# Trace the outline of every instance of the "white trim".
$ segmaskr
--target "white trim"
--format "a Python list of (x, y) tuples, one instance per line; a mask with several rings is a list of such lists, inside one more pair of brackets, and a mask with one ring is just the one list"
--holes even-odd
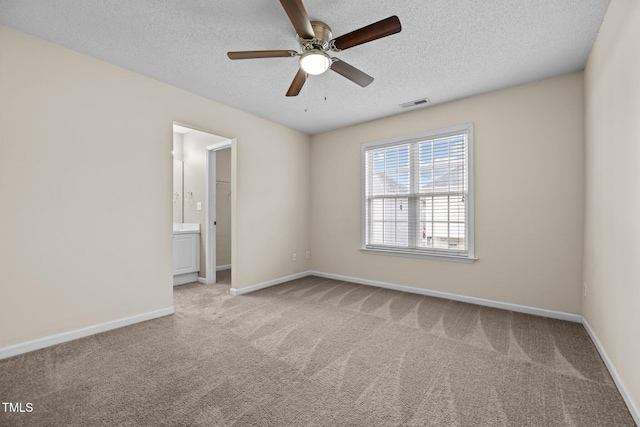
[(264, 282), (244, 288), (237, 289), (235, 288), (230, 288), (230, 294), (236, 296), (252, 292), (269, 287), (290, 281), (306, 277), (312, 274), (310, 273), (312, 272), (307, 271), (298, 273)]
[[(216, 283), (216, 277), (214, 271), (218, 271), (216, 264), (216, 232), (213, 224), (216, 220), (215, 216), (216, 208), (216, 186), (209, 184), (216, 181), (216, 152), (223, 149), (231, 148), (236, 139), (229, 139), (206, 146), (207, 153), (206, 160), (206, 170), (205, 174), (206, 178), (205, 193), (206, 197), (205, 204), (205, 222), (207, 231), (205, 238), (205, 269), (206, 271), (205, 284), (212, 284)], [(231, 203), (234, 204), (234, 192), (235, 182), (232, 178), (231, 186), (232, 198)], [(231, 167), (233, 172), (235, 166), (231, 158)], [(235, 222), (232, 211), (232, 223)], [(212, 211), (213, 215), (208, 214)]]
[[(381, 255), (388, 255), (404, 257), (418, 257), (439, 260), (473, 263), (476, 259), (475, 254), (475, 219), (474, 206), (475, 202), (474, 193), (474, 124), (470, 122), (464, 124), (440, 129), (421, 132), (413, 134), (400, 136), (378, 141), (364, 142), (361, 147), (361, 247), (363, 252), (375, 253)], [(423, 249), (406, 251), (392, 249), (388, 250), (383, 247), (367, 247), (367, 219), (366, 215), (367, 199), (365, 192), (367, 179), (365, 175), (366, 169), (366, 154), (369, 150), (394, 146), (400, 144), (412, 144), (423, 140), (444, 138), (456, 134), (467, 134), (467, 145), (466, 166), (468, 178), (467, 183), (467, 219), (466, 224), (467, 254), (464, 258), (459, 256), (449, 256)], [(427, 256), (416, 256), (417, 252), (423, 253)], [(413, 190), (406, 197), (412, 198)], [(416, 179), (412, 175), (411, 180)]]
[(197, 280), (197, 282), (202, 284), (206, 284), (206, 278), (204, 277), (198, 277)]
[(216, 266), (216, 271), (226, 270), (231, 269), (231, 264), (226, 264), (228, 265), (224, 265)]
[(346, 276), (316, 271), (307, 271), (261, 283), (246, 288), (236, 289), (231, 287), (230, 292), (233, 295), (241, 295), (283, 283), (288, 281), (310, 276), (315, 276), (325, 278), (395, 290), (405, 292), (435, 297), (479, 305), (508, 310), (528, 314), (580, 323), (582, 322), (582, 315), (564, 312), (498, 301), (449, 293), (420, 288)]
[(640, 427), (640, 412), (630, 397), (619, 377), (610, 359), (586, 320), (582, 315), (546, 309), (467, 296), (389, 283), (315, 271), (304, 272), (262, 283), (245, 288), (239, 289), (232, 288), (229, 292), (233, 295), (240, 295), (308, 276), (314, 276), (383, 288), (458, 301), (468, 303), (550, 318), (569, 321), (582, 324), (593, 342), (611, 375), (617, 388), (628, 408), (636, 424)]
[(236, 183), (238, 183), (237, 175), (238, 165), (238, 157), (237, 153), (238, 149), (238, 141), (234, 138), (231, 145), (231, 267), (232, 265), (231, 274), (231, 288), (236, 282), (237, 272), (237, 268), (234, 267), (234, 263), (236, 263), (238, 258), (237, 251), (237, 238), (238, 234), (237, 229), (237, 187)]
[(217, 281), (214, 271), (217, 271), (216, 264), (216, 232), (214, 224), (216, 220), (215, 216), (216, 208), (216, 186), (209, 184), (216, 181), (216, 151), (231, 147), (232, 143), (231, 139), (212, 144), (206, 147), (207, 152), (206, 156), (205, 175), (206, 179), (205, 186), (205, 222), (206, 226), (205, 245), (205, 284), (213, 284)]
[(314, 271), (308, 271), (309, 275), (313, 275), (324, 278), (344, 281), (383, 288), (429, 296), (441, 298), (484, 306), (508, 310), (550, 318), (565, 320), (578, 323), (582, 323), (582, 315), (546, 309), (492, 300), (449, 293), (408, 286), (351, 277), (333, 274)]
[(640, 412), (631, 399), (626, 389), (621, 381), (615, 368), (609, 357), (587, 321), (583, 316), (582, 320), (582, 324), (598, 351), (614, 381), (616, 386), (627, 406), (637, 426), (640, 426)]
[(3, 359), (25, 353), (66, 342), (104, 332), (138, 323), (169, 315), (174, 314), (175, 310), (173, 305), (166, 308), (103, 323), (71, 331), (61, 333), (0, 348), (0, 359)]
[[(611, 375), (636, 424), (640, 426), (640, 412), (630, 397), (609, 357), (586, 319), (580, 315), (478, 298), (406, 286), (315, 271), (303, 272), (240, 289), (230, 288), (230, 294), (237, 296), (308, 276), (314, 276), (395, 290), (423, 295), (436, 297), (529, 314), (581, 323), (594, 344)], [(0, 360), (81, 338), (165, 316), (175, 314), (174, 305), (166, 308), (91, 326), (0, 348)], [(205, 278), (198, 278), (199, 283)]]
[(220, 135), (215, 132), (214, 131), (189, 124), (183, 122), (173, 121), (173, 124), (185, 128), (213, 135), (218, 136), (222, 138), (228, 138), (225, 136)]
[(209, 145), (205, 148), (209, 151), (217, 151), (231, 147), (232, 140), (230, 139), (225, 139), (227, 140), (223, 141)]
[(474, 263), (478, 258), (473, 258), (449, 255), (429, 253), (425, 253), (417, 250), (413, 251), (409, 250), (403, 251), (404, 250), (388, 249), (389, 250), (368, 248), (360, 248), (361, 252), (378, 255), (383, 255), (403, 257), (418, 258), (445, 261), (464, 263)]
[(475, 195), (474, 148), (475, 144), (474, 137), (474, 123), (469, 123), (465, 125), (468, 129), (467, 139), (467, 167), (468, 181), (467, 202), (468, 206), (467, 213), (468, 215), (467, 222), (468, 258), (476, 260), (475, 247)]
[(363, 143), (363, 148), (379, 147), (390, 146), (405, 142), (407, 143), (419, 141), (423, 139), (435, 139), (448, 137), (452, 134), (468, 131), (473, 131), (473, 122), (463, 124), (429, 131), (420, 132), (412, 134), (389, 138), (384, 140), (374, 141)]
[(213, 225), (216, 220), (211, 216), (215, 216), (216, 208), (216, 185), (210, 185), (211, 179), (215, 183), (216, 175), (216, 151), (210, 150), (207, 146), (205, 164), (205, 210), (204, 214), (205, 218), (205, 224), (206, 232), (204, 237), (205, 259), (205, 279), (204, 284), (214, 284), (216, 281), (216, 275), (212, 272), (215, 270), (216, 248), (216, 231)]

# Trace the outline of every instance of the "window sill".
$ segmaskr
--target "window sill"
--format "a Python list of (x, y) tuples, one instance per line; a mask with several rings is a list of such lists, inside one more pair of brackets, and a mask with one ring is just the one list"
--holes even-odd
[(359, 250), (364, 253), (380, 255), (384, 255), (402, 257), (418, 258), (436, 260), (451, 262), (468, 263), (473, 263), (478, 259), (476, 258), (466, 257), (424, 253), (413, 251), (393, 250), (379, 249), (375, 249), (363, 247)]

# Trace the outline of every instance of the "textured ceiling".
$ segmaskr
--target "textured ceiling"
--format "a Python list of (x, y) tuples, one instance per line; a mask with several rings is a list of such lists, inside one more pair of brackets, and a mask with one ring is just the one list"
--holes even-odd
[(321, 76), (311, 76), (298, 97), (288, 99), (285, 94), (297, 70), (297, 58), (278, 58), (231, 61), (225, 56), (228, 50), (298, 49), (295, 32), (278, 0), (0, 0), (0, 23), (276, 122), (312, 134), (403, 112), (399, 104), (428, 96), (432, 105), (498, 89), (577, 71), (583, 69), (608, 5), (609, 0), (494, 0), (490, 1), (406, 0), (395, 2), (372, 0), (303, 0), (310, 19), (323, 21), (331, 25), (334, 37), (396, 14), (402, 23), (402, 32), (334, 55), (376, 78), (370, 86), (362, 88), (330, 70)]

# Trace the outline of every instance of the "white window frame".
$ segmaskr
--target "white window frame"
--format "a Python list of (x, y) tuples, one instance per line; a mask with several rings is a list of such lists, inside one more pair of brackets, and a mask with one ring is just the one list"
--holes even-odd
[[(473, 123), (466, 124), (383, 140), (366, 143), (362, 144), (361, 163), (361, 196), (362, 202), (361, 225), (361, 251), (365, 253), (430, 259), (448, 261), (471, 263), (475, 262), (474, 197), (474, 186)], [(432, 251), (423, 249), (380, 247), (367, 247), (366, 211), (367, 207), (366, 180), (366, 152), (372, 149), (380, 148), (432, 139), (443, 138), (460, 134), (467, 134), (467, 165), (468, 182), (466, 230), (467, 234), (468, 250), (465, 256), (444, 253), (436, 250)]]

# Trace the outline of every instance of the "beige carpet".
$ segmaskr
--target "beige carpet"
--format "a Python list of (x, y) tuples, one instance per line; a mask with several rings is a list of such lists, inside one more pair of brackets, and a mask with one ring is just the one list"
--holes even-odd
[(603, 363), (581, 325), (444, 300), (313, 277), (309, 277), (236, 298), (228, 294), (229, 285), (186, 285), (175, 289), (177, 314), (0, 361), (0, 399), (4, 402), (33, 402), (33, 413), (8, 414), (0, 412), (0, 425), (139, 425), (392, 426), (631, 426), (635, 425)]

